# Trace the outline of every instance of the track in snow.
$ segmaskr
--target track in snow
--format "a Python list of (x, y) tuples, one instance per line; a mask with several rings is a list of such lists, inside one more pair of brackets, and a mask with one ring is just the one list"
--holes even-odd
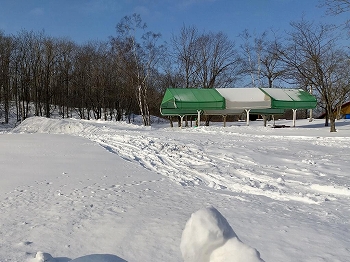
[[(346, 139), (339, 139), (300, 137), (291, 137), (241, 134), (218, 128), (209, 130), (205, 128), (189, 129), (166, 128), (152, 129), (131, 125), (112, 122), (65, 120), (41, 119), (41, 124), (36, 126), (28, 119), (13, 132), (27, 132), (64, 133), (84, 137), (99, 144), (109, 151), (129, 161), (136, 162), (148, 169), (156, 172), (184, 186), (199, 186), (213, 190), (218, 190), (222, 193), (239, 193), (265, 196), (273, 199), (287, 201), (292, 200), (315, 204), (348, 196), (350, 191), (346, 178), (342, 178), (343, 171), (337, 169), (343, 160), (332, 156), (331, 150), (347, 150), (350, 146), (350, 142)], [(300, 148), (296, 154), (294, 148)], [(34, 123), (39, 123), (37, 118)]]

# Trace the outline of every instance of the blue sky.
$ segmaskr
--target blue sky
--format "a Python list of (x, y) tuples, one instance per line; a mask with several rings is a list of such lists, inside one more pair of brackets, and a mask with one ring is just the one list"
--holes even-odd
[(122, 17), (136, 13), (141, 15), (142, 19), (148, 26), (148, 30), (162, 34), (164, 40), (168, 42), (173, 34), (178, 34), (183, 25), (190, 26), (195, 25), (200, 31), (225, 32), (231, 40), (236, 40), (239, 34), (247, 28), (250, 32), (259, 34), (266, 30), (272, 29), (281, 32), (290, 30), (289, 22), (300, 20), (303, 16), (310, 21), (332, 23), (338, 24), (344, 20), (344, 16), (336, 17), (326, 16), (324, 8), (318, 7), (320, 0), (23, 0), (0, 0), (1, 5), (0, 12), (0, 29), (6, 34), (16, 34), (22, 29), (37, 31), (44, 30), (46, 35), (57, 37), (67, 37), (79, 44), (92, 40), (108, 40), (108, 36), (116, 36), (115, 27)]

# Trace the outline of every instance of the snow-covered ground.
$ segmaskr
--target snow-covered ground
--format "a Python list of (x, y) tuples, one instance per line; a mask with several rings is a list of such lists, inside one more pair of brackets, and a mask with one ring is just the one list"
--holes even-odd
[[(66, 262), (79, 257), (76, 261), (98, 261), (97, 256), (109, 262), (131, 261), (183, 261), (180, 248), (181, 242), (191, 243), (190, 238), (181, 239), (187, 221), (199, 210), (212, 206), (225, 218), (237, 237), (246, 245), (256, 249), (263, 260), (268, 262), (325, 261), (333, 262), (350, 260), (350, 121), (338, 120), (336, 133), (330, 133), (328, 127), (324, 127), (323, 120), (297, 120), (295, 128), (280, 128), (264, 127), (260, 121), (251, 122), (249, 127), (242, 122), (233, 122), (224, 127), (219, 124), (207, 127), (170, 128), (168, 124), (156, 124), (151, 127), (114, 122), (67, 119), (62, 120), (31, 117), (12, 130), (2, 131), (0, 135), (0, 164), (1, 172), (0, 195), (0, 261), (47, 261)], [(292, 125), (291, 121), (280, 120), (276, 124)]]

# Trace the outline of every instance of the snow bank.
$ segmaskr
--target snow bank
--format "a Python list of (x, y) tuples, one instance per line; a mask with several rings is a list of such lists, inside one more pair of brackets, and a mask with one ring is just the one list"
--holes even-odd
[(210, 208), (202, 209), (192, 214), (186, 225), (182, 235), (180, 248), (185, 262), (255, 262), (263, 262), (258, 251), (241, 242), (227, 221), (218, 210), (211, 206)]

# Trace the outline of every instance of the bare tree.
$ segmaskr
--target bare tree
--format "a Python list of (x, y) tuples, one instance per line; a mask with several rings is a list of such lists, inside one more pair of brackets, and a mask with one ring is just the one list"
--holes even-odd
[(43, 50), (42, 57), (43, 55), (42, 61), (43, 65), (42, 66), (42, 78), (41, 85), (43, 88), (44, 93), (43, 97), (45, 116), (49, 118), (51, 114), (51, 107), (54, 103), (53, 98), (57, 89), (56, 75), (57, 59), (58, 54), (57, 52), (58, 48), (57, 47), (57, 43), (56, 39), (50, 38), (46, 38), (43, 42)]
[(350, 10), (350, 0), (324, 0), (324, 5), (328, 7), (328, 10), (329, 14), (336, 15), (346, 12), (349, 12)]
[[(327, 8), (326, 14), (334, 16), (340, 15), (344, 13), (348, 13), (350, 10), (350, 0), (322, 0), (322, 2), (321, 6), (326, 6)], [(350, 19), (346, 18), (344, 19), (346, 19), (342, 25), (340, 26), (343, 26), (348, 30), (348, 34), (350, 34)]]
[(217, 33), (213, 33), (203, 34), (198, 40), (198, 57), (196, 61), (196, 67), (197, 77), (201, 87), (203, 88), (226, 87), (231, 87), (238, 78), (241, 68), (241, 60), (237, 52), (234, 47), (234, 43), (228, 39), (227, 35), (221, 32)]
[(251, 81), (250, 85), (254, 87), (259, 86), (264, 86), (273, 87), (275, 80), (279, 79), (283, 80), (286, 73), (286, 69), (282, 61), (279, 56), (279, 51), (282, 47), (282, 45), (278, 40), (275, 34), (272, 40), (267, 40), (268, 33), (264, 32), (260, 35), (253, 38), (246, 29), (241, 35), (241, 37), (244, 41), (241, 47), (243, 51), (243, 72), (250, 75)]
[(335, 126), (336, 112), (337, 108), (343, 103), (346, 96), (348, 95), (350, 88), (349, 78), (347, 66), (348, 62), (348, 55), (343, 51), (336, 48), (336, 37), (332, 36), (332, 27), (322, 25), (316, 26), (309, 22), (303, 20), (300, 22), (291, 23), (293, 30), (290, 34), (290, 44), (285, 50), (281, 50), (280, 53), (285, 62), (294, 73), (295, 79), (303, 79), (303, 83), (307, 83), (313, 86), (320, 96), (325, 106), (330, 122), (330, 132), (336, 132)]
[(57, 45), (58, 50), (57, 63), (57, 78), (59, 89), (59, 95), (57, 101), (59, 107), (60, 113), (64, 119), (64, 116), (68, 118), (71, 111), (70, 108), (75, 107), (72, 103), (72, 87), (74, 67), (73, 68), (77, 45), (73, 42), (66, 39), (59, 39)]
[(179, 72), (183, 76), (184, 82), (183, 87), (187, 88), (191, 87), (195, 87), (197, 80), (197, 72), (196, 63), (198, 55), (197, 44), (199, 37), (198, 30), (195, 26), (189, 27), (183, 26), (180, 32), (179, 36), (172, 36), (172, 44), (174, 52), (173, 56)]
[(274, 87), (274, 83), (277, 79), (284, 80), (285, 77), (288, 70), (282, 61), (279, 55), (279, 50), (283, 49), (283, 46), (276, 39), (269, 42), (265, 42), (263, 49), (264, 51), (260, 57), (260, 63), (261, 65), (260, 74), (263, 79), (262, 84), (266, 78), (268, 84), (266, 85), (270, 88)]
[(0, 31), (0, 103), (3, 103), (4, 121), (6, 124), (9, 123), (10, 106), (11, 98), (11, 62), (14, 47), (12, 37), (6, 36)]
[(243, 51), (242, 60), (242, 64), (243, 68), (242, 69), (244, 74), (249, 74), (251, 80), (249, 85), (256, 87), (256, 82), (258, 77), (256, 75), (257, 69), (257, 60), (255, 56), (254, 48), (250, 41), (252, 37), (248, 31), (249, 30), (244, 30), (240, 36), (242, 38), (243, 42), (244, 43), (240, 46)]
[(35, 110), (35, 115), (41, 115), (42, 88), (41, 84), (42, 76), (42, 45), (44, 36), (43, 33), (34, 33), (33, 31), (27, 32), (29, 31), (22, 30), (14, 39), (15, 47), (15, 51), (13, 59), (14, 77), (14, 91), (16, 96), (17, 116), (20, 120), (24, 120), (28, 115), (30, 111), (30, 102), (34, 102)]
[(199, 34), (197, 29), (194, 27), (183, 27), (179, 36), (173, 36), (172, 41), (174, 53), (174, 62), (178, 67), (179, 73), (183, 75), (184, 83), (184, 88), (193, 87), (203, 88), (224, 87), (232, 86), (237, 79), (241, 68), (241, 60), (237, 52), (234, 47), (234, 42), (228, 39), (227, 35), (221, 32), (217, 33), (211, 33), (213, 32)]
[[(148, 126), (151, 125), (149, 102), (149, 96), (148, 92), (150, 87), (150, 83), (149, 79), (153, 71), (159, 66), (163, 53), (163, 46), (156, 44), (160, 38), (160, 35), (149, 31), (144, 31), (147, 27), (138, 14), (134, 14), (131, 16), (125, 16), (116, 27), (118, 35), (116, 38), (112, 39), (113, 44), (117, 51), (119, 59), (122, 62), (118, 64), (125, 75), (127, 75), (132, 86), (135, 87), (136, 99), (138, 103), (144, 126)], [(141, 38), (138, 42), (138, 35)]]

